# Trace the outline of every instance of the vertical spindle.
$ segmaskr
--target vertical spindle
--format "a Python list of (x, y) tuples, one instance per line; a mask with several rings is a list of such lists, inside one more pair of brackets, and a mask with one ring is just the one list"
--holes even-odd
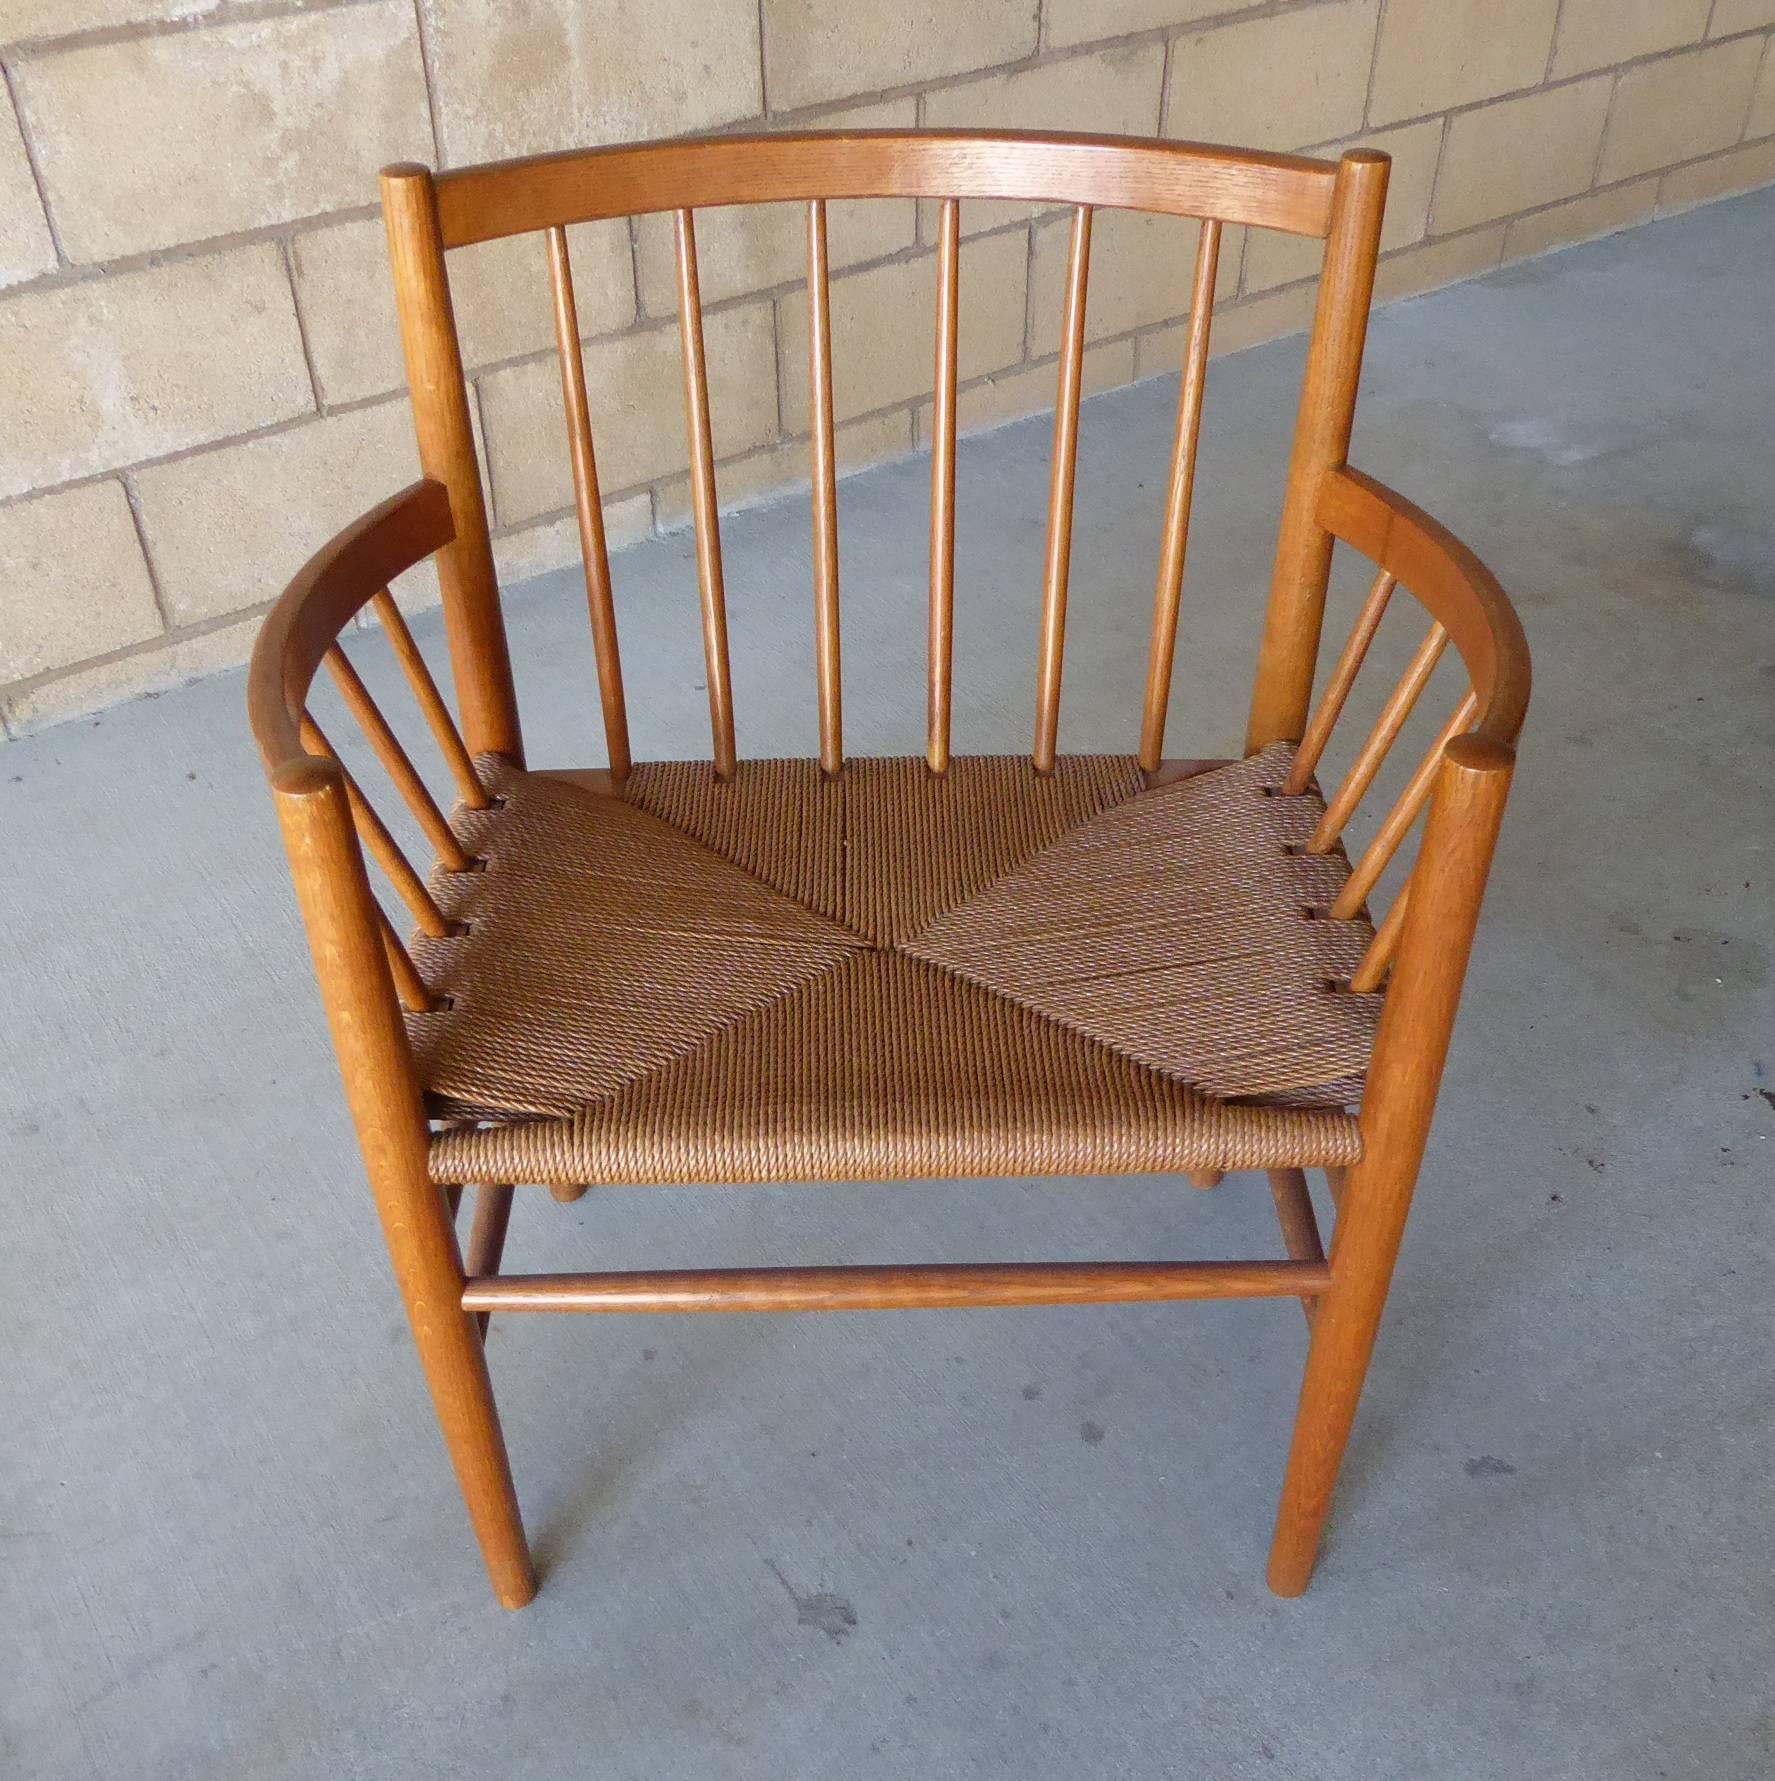
[(625, 699), (599, 479), (589, 416), (589, 407), (566, 229), (554, 226), (546, 231), (552, 300), (580, 542), (610, 773), (618, 784), (628, 776), (631, 763)]
[(1075, 209), (1069, 247), (1052, 462), (1039, 655), (1034, 763), (1038, 773), (1052, 772), (1055, 762), (1070, 560), (1092, 211), (1082, 204)]
[(842, 767), (842, 699), (839, 619), (839, 590), (829, 274), (825, 202), (813, 199), (808, 205), (808, 333), (816, 662), (821, 765), (826, 775), (837, 775)]
[(1181, 591), (1189, 531), (1221, 235), (1219, 219), (1204, 220), (1198, 238), (1187, 338), (1182, 368), (1163, 537), (1158, 573), (1139, 759), (1143, 770), (1155, 771), (1163, 755), (1164, 733), (1173, 670)]
[(690, 457), (691, 485), (708, 695), (716, 773), (725, 780), (733, 777), (737, 766), (714, 454), (693, 217), (689, 208), (674, 212), (677, 286)]
[(933, 772), (946, 772), (950, 759), (955, 525), (956, 403), (958, 355), (959, 201), (943, 200), (939, 221), (935, 360), (933, 386), (927, 761)]

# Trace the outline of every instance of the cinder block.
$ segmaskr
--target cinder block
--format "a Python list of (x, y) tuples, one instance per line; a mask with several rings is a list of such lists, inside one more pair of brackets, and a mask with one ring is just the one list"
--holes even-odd
[(1506, 225), (1499, 224), (1460, 236), (1415, 247), (1381, 262), (1377, 275), (1373, 302), (1379, 305), (1427, 292), (1495, 269), (1501, 262)]
[(142, 650), (0, 695), (0, 708), (14, 734), (25, 733), (111, 707), (132, 698), (173, 688), (244, 663), (249, 657), (262, 620), (256, 617), (192, 635), (170, 639), (163, 647)]
[(1608, 111), (1613, 76), (1601, 75), (1458, 114), (1450, 121), (1433, 203), (1433, 226), (1440, 233), (1455, 233), (1486, 221), (1542, 206), (1585, 190), (1590, 185)]
[(1272, 150), (1291, 150), (1347, 136), (1361, 127), (1379, 12), (1378, 0), (1335, 0), (1319, 7), (1246, 20), (1174, 41), (1163, 133), (1169, 137)]
[(0, 682), (25, 679), (158, 636), (163, 627), (123, 486), (106, 480), (0, 508)]
[(1706, 31), (1712, 0), (1563, 0), (1551, 69), (1553, 79), (1561, 79), (1698, 42)]
[(1567, 245), (1607, 235), (1650, 218), (1656, 208), (1658, 181), (1646, 179), (1585, 196), (1510, 222), (1507, 227), (1503, 257), (1505, 261), (1524, 259)]
[(261, 605), (277, 596), (297, 569), (334, 534), (358, 515), (398, 491), (418, 475), (418, 460), (408, 405), (398, 398), (141, 470), (134, 477), (147, 540), (159, 575), (170, 622), (182, 627)]
[(1424, 115), (1540, 84), (1550, 52), (1558, 0), (1389, 0), (1376, 54), (1369, 119), (1376, 126)]
[(1658, 213), (1671, 214), (1775, 182), (1775, 139), (1769, 139), (1668, 172), (1658, 184)]
[(427, 26), (441, 153), (450, 166), (579, 146), (684, 134), (755, 116), (763, 110), (756, 0), (527, 0), (421, 0)]
[(1122, 35), (1207, 19), (1224, 14), (1248, 9), (1246, 0), (1045, 0), (1046, 42), (1051, 47), (1111, 39)]
[(1620, 75), (1603, 148), (1599, 178), (1604, 184), (1686, 161), (1735, 145), (1745, 126), (1765, 47), (1763, 38), (1739, 38), (1632, 68)]
[[(1033, 53), (1037, 47), (1037, 7), (1028, 0), (969, 0), (959, 5), (940, 0), (906, 0), (902, 5), (831, 4), (829, 0), (762, 0), (765, 74), (769, 106), (773, 112), (819, 104), (865, 92), (910, 85), (1008, 62)], [(698, 0), (679, 0), (693, 9)], [(755, 0), (743, 0), (749, 12)]]
[(388, 161), (431, 158), (432, 140), (414, 14), (405, 0), (305, 12), (72, 48), (19, 61), (15, 70), (20, 99), (65, 251), (76, 261), (104, 260), (373, 201), (376, 168)]
[(314, 405), (289, 285), (277, 246), (261, 245), (14, 296), (0, 303), (0, 497), (119, 467), (294, 417)]
[(8, 92), (0, 85), (0, 289), (53, 270), (57, 262), (53, 243)]

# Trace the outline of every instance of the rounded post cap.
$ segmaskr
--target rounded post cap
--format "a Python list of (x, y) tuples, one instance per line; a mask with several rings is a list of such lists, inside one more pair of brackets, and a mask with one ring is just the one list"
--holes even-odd
[(285, 761), (275, 768), (269, 776), (272, 789), (278, 797), (306, 799), (324, 796), (343, 789), (343, 774), (339, 764), (329, 759), (305, 754)]
[(1481, 773), (1509, 772), (1514, 766), (1515, 751), (1505, 744), (1474, 733), (1467, 733), (1451, 739), (1445, 747), (1443, 759), (1446, 765), (1468, 772)]
[(405, 161), (385, 165), (380, 171), (380, 179), (387, 183), (404, 182), (414, 180), (431, 180), (434, 171), (427, 165), (419, 162)]
[(1393, 159), (1389, 152), (1365, 147), (1345, 150), (1339, 158), (1341, 164), (1349, 166), (1364, 167), (1390, 167)]

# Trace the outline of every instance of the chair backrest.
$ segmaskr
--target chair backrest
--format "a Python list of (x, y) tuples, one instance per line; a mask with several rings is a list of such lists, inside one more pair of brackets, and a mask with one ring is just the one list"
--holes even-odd
[(1174, 447), (1164, 519), (1138, 754), (1150, 770), (1162, 755), (1223, 228), (1244, 225), (1324, 239), (1327, 244), (1251, 711), (1249, 746), (1300, 735), (1307, 714), (1333, 538), (1317, 512), (1324, 474), (1342, 462), (1349, 438), (1389, 167), (1387, 156), (1358, 149), (1333, 162), (1181, 143), (1065, 135), (880, 131), (733, 136), (588, 150), (433, 173), (414, 165), (384, 172), (383, 198), (422, 466), (448, 489), (456, 536), (440, 557), (440, 577), (466, 737), (471, 749), (521, 758), (521, 739), (445, 262), (450, 250), (525, 232), (545, 235), (573, 478), (610, 768), (619, 781), (630, 763), (623, 683), (602, 521), (593, 422), (597, 392), (587, 390), (565, 230), (575, 224), (649, 213), (673, 215), (693, 517), (715, 769), (734, 772), (735, 743), (719, 516), (694, 219), (699, 207), (787, 201), (805, 204), (816, 669), (821, 763), (835, 773), (843, 761), (836, 494), (826, 207), (830, 200), (910, 197), (937, 201), (927, 740), (929, 764), (940, 772), (950, 756), (960, 206), (974, 199), (1011, 199), (1073, 208), (1061, 335), (1031, 754), (1039, 771), (1051, 769), (1057, 746), (1093, 212), (1106, 206), (1200, 220)]
[[(1360, 150), (1332, 163), (1182, 144), (1084, 137), (876, 132), (721, 138), (585, 151), (433, 174), (417, 166), (385, 171), (382, 188), (424, 480), (363, 517), (310, 561), (265, 622), (250, 678), (253, 724), (269, 773), (311, 790), (322, 761), (362, 842), (424, 933), (447, 931), (435, 900), (307, 710), (310, 682), (323, 664), (444, 869), (471, 868), (444, 815), (338, 643), (356, 611), (374, 602), (463, 802), (488, 803), (473, 758), (491, 752), (522, 764), (522, 742), (446, 265), (448, 250), (527, 230), (545, 234), (573, 480), (611, 777), (620, 783), (630, 766), (624, 692), (586, 380), (565, 230), (572, 224), (643, 212), (672, 212), (697, 560), (715, 772), (736, 772), (720, 530), (693, 215), (700, 206), (791, 200), (807, 204), (810, 418), (816, 667), (821, 763), (832, 773), (843, 767), (837, 531), (826, 203), (834, 199), (913, 196), (941, 201), (933, 296), (935, 312), (927, 758), (938, 773), (949, 763), (960, 203), (980, 197), (1073, 205), (1063, 317), (1035, 695), (1034, 769), (1048, 771), (1056, 754), (1093, 209), (1109, 205), (1201, 219), (1161, 544), (1138, 754), (1150, 776), (1161, 769), (1222, 227), (1244, 224), (1327, 240), (1251, 705), (1246, 749), (1299, 742), (1283, 793), (1306, 790), (1396, 588), (1412, 593), (1433, 621), (1305, 848), (1335, 848), (1452, 641), (1470, 684), (1326, 913), (1341, 919), (1360, 912), (1454, 758), (1483, 762), (1492, 830), (1530, 690), (1527, 646), (1510, 602), (1475, 556), (1418, 508), (1345, 465), (1388, 171), (1387, 157)], [(394, 576), (430, 556), (438, 563), (460, 731), (386, 588)], [(1340, 540), (1373, 561), (1379, 573), (1315, 711), (1310, 708), (1332, 549)], [(1350, 984), (1376, 990), (1393, 966), (1425, 849)], [(431, 1004), (386, 915), (376, 913), (396, 992), (411, 1010)]]

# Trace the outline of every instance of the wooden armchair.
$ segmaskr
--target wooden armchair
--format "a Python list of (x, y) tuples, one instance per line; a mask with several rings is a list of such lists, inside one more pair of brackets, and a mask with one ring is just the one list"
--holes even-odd
[[(365, 515), (313, 558), (266, 619), (248, 696), (372, 1188), (441, 1424), (498, 1599), (517, 1608), (536, 1590), (481, 1341), (493, 1311), (738, 1311), (973, 1306), (1257, 1296), (1299, 1299), (1313, 1327), (1268, 1577), (1282, 1595), (1307, 1585), (1419, 1168), (1528, 696), (1528, 651), (1512, 608), (1485, 568), (1432, 519), (1345, 464), (1388, 171), (1385, 156), (1357, 151), (1331, 163), (1181, 144), (1082, 137), (875, 132), (725, 138), (595, 150), (451, 171), (388, 169), (383, 194), (424, 480)], [(498, 1271), (514, 1184), (731, 1183), (1151, 1171), (1211, 1185), (1233, 1168), (1268, 1171), (1286, 1255), (1244, 1262), (896, 1265), (509, 1276)], [(698, 207), (774, 200), (807, 206), (818, 761), (737, 760), (693, 214)], [(825, 202), (906, 195), (938, 200), (927, 722), (922, 758), (845, 758)], [(1030, 757), (951, 756), (959, 203), (991, 197), (1072, 205)], [(1057, 744), (1092, 214), (1105, 205), (1202, 219), (1136, 754), (1066, 757)], [(672, 211), (713, 763), (632, 763), (566, 227), (585, 220)], [(1326, 253), (1242, 761), (1167, 763), (1163, 747), (1221, 233), (1230, 224), (1324, 238)], [(526, 767), (446, 272), (447, 250), (523, 231), (545, 237), (607, 756), (603, 769), (540, 771)], [(1326, 800), (1313, 775), (1385, 608), (1402, 587), (1428, 611), (1428, 633), (1341, 786)], [(1470, 687), (1353, 867), (1338, 839), (1451, 640)], [(373, 603), (437, 741), (456, 799), (446, 815), (345, 657), (340, 638)], [(323, 663), (436, 854), (428, 876), (412, 866), (307, 709)], [(1310, 700), (1334, 540), (1369, 558), (1379, 575), (1316, 711)], [(440, 574), (459, 728), (386, 587), (428, 556)], [(1416, 863), (1377, 929), (1367, 907), (1379, 876), (1428, 806)], [(1338, 1213), (1327, 1255), (1306, 1186), (1305, 1168), (1327, 1169)], [(404, 941), (370, 890), (367, 851), (415, 924)], [(472, 1184), (473, 1226), (459, 1249), (454, 1215)]]

